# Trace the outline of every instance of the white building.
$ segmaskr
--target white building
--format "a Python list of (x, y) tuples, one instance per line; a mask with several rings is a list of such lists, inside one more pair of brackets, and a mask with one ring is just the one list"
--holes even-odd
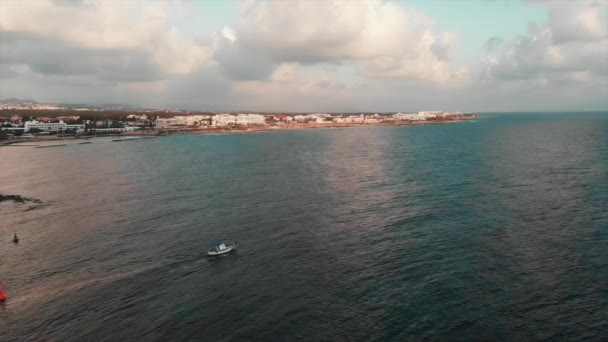
[(157, 118), (155, 122), (156, 128), (162, 129), (175, 128), (181, 126), (186, 126), (180, 123), (182, 121), (176, 118)]
[(356, 123), (361, 124), (365, 122), (365, 116), (362, 114), (358, 115), (350, 115), (342, 117), (336, 118), (335, 119), (336, 122), (341, 123)]
[(266, 125), (266, 116), (259, 114), (239, 114), (235, 115), (229, 114), (218, 114), (211, 117), (211, 125), (215, 127), (223, 127), (235, 124), (244, 126), (251, 125)]
[(83, 124), (67, 124), (62, 121), (55, 123), (47, 123), (39, 122), (35, 120), (30, 121), (26, 121), (24, 127), (24, 132), (29, 132), (31, 129), (35, 128), (45, 132), (64, 132), (70, 129), (75, 129), (77, 133), (84, 131), (85, 125)]
[(212, 126), (217, 127), (223, 127), (227, 126), (231, 124), (236, 124), (237, 119), (235, 115), (225, 114), (217, 114), (212, 117)]
[(188, 116), (181, 116), (180, 119), (184, 122), (186, 126), (192, 127), (207, 126), (211, 124), (211, 116), (209, 115), (192, 115)]
[(453, 117), (462, 117), (463, 115), (463, 113), (461, 112), (443, 112), (436, 115), (439, 117), (444, 117), (442, 118)]
[(333, 123), (333, 118), (331, 118), (317, 117), (315, 121), (316, 124), (329, 124)]
[(265, 117), (264, 115), (256, 114), (238, 114), (236, 117), (236, 123), (240, 125), (264, 125), (266, 124)]
[(318, 113), (311, 113), (313, 114), (308, 114), (304, 115), (300, 114), (293, 116), (293, 120), (299, 123), (312, 121), (313, 122), (322, 122), (318, 119), (322, 119), (332, 117), (330, 114)]
[(127, 119), (132, 119), (144, 121), (148, 119), (147, 117), (148, 116), (144, 114), (142, 115), (138, 115), (132, 114), (127, 116)]
[(426, 120), (426, 115), (425, 115), (418, 113), (398, 113), (396, 114), (392, 114), (396, 121), (397, 120), (420, 121)]
[(293, 116), (293, 120), (297, 122), (304, 122), (311, 119), (306, 115), (298, 115), (300, 114)]
[(207, 126), (211, 124), (211, 116), (207, 115), (191, 115), (187, 116), (177, 116), (169, 118), (156, 118), (156, 127), (161, 129), (174, 128), (192, 127)]

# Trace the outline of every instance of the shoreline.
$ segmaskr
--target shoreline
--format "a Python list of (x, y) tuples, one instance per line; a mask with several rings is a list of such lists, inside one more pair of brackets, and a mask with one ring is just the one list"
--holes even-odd
[[(474, 117), (465, 117), (460, 119), (452, 120), (415, 121), (407, 122), (367, 123), (363, 124), (351, 123), (310, 124), (295, 124), (276, 126), (254, 126), (246, 128), (237, 128), (233, 129), (219, 128), (187, 129), (183, 130), (165, 131), (163, 135), (181, 135), (224, 134), (244, 134), (260, 132), (287, 131), (296, 130), (319, 129), (331, 129), (361, 127), (389, 127), (433, 125), (462, 123), (471, 120), (480, 119), (479, 115)], [(144, 136), (155, 135), (162, 136), (155, 132), (126, 132), (121, 136)]]
[(332, 129), (362, 127), (390, 127), (413, 126), (435, 125), (448, 124), (463, 123), (467, 121), (482, 118), (488, 118), (483, 116), (472, 116), (453, 120), (414, 121), (402, 122), (368, 123), (363, 124), (351, 123), (309, 124), (293, 124), (277, 126), (256, 126), (245, 128), (214, 128), (192, 129), (165, 131), (153, 131), (125, 132), (113, 134), (78, 136), (37, 136), (33, 138), (25, 140), (4, 142), (0, 142), (0, 147), (5, 146), (39, 146), (37, 145), (24, 145), (28, 143), (32, 143), (50, 141), (75, 140), (87, 140), (106, 137), (108, 138), (129, 137), (123, 140), (140, 140), (135, 137), (147, 138), (158, 137), (173, 135), (194, 135), (217, 134), (247, 134), (263, 132), (286, 131), (317, 129)]

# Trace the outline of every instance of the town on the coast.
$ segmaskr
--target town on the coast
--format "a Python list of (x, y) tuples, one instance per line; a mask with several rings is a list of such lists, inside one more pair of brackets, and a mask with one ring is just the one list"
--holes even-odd
[(11, 106), (4, 104), (0, 107), (0, 139), (7, 143), (20, 141), (86, 137), (104, 135), (142, 135), (214, 133), (228, 132), (243, 133), (261, 131), (297, 129), (352, 127), (369, 125), (381, 126), (416, 125), (461, 122), (476, 115), (459, 112), (437, 111), (421, 111), (409, 113), (258, 113), (232, 112), (204, 112), (169, 110), (126, 110), (79, 108), (69, 108), (45, 105), (23, 106)]

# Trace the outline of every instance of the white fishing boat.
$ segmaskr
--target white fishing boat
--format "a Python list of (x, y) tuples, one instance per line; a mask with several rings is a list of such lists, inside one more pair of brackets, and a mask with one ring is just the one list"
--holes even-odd
[(216, 247), (209, 249), (207, 253), (209, 257), (210, 256), (217, 256), (230, 253), (231, 252), (235, 250), (236, 250), (236, 243), (232, 242), (233, 243), (227, 243), (221, 242), (223, 243), (219, 243)]

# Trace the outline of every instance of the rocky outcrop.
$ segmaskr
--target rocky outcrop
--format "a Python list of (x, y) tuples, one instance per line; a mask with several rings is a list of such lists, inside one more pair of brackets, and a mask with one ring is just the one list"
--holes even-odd
[(0, 193), (0, 202), (11, 201), (17, 203), (23, 203), (21, 204), (30, 203), (41, 204), (42, 202), (41, 200), (32, 198), (25, 197), (18, 195), (12, 195), (4, 194)]

